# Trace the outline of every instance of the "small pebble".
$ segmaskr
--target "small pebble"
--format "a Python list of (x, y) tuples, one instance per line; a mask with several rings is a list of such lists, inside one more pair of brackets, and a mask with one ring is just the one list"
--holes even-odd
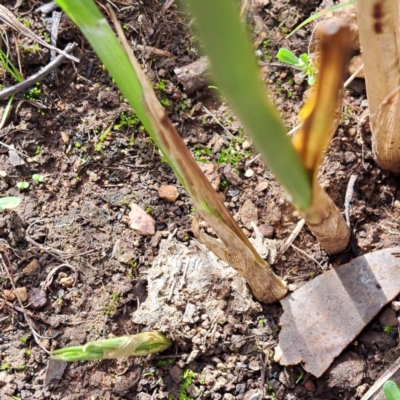
[(28, 294), (26, 288), (24, 287), (19, 287), (14, 290), (14, 294), (22, 301), (20, 302), (25, 302), (28, 298)]
[(160, 197), (160, 198), (168, 202), (172, 202), (176, 201), (179, 196), (179, 193), (176, 187), (171, 185), (163, 185), (159, 188), (158, 193)]
[(254, 171), (252, 169), (248, 169), (247, 171), (246, 169), (245, 176), (245, 177), (249, 178), (253, 176), (254, 175)]
[(311, 380), (309, 380), (304, 383), (304, 387), (308, 390), (306, 391), (315, 392), (316, 388), (314, 382)]
[(252, 144), (250, 141), (246, 140), (242, 143), (242, 148), (245, 150), (247, 150), (251, 148)]

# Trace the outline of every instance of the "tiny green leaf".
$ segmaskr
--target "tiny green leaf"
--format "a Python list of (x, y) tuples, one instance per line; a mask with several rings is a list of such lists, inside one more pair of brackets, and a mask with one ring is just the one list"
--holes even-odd
[(299, 59), (289, 50), (285, 48), (280, 48), (277, 54), (277, 58), (282, 62), (289, 65), (297, 66), (299, 63)]
[(45, 177), (43, 175), (39, 174), (33, 174), (32, 176), (32, 180), (39, 183), (44, 182)]
[(391, 381), (387, 381), (383, 386), (383, 391), (386, 398), (386, 400), (400, 400), (400, 391), (395, 382)]
[(27, 182), (17, 182), (16, 187), (20, 190), (24, 190), (28, 188), (29, 188), (29, 183)]
[(304, 65), (308, 65), (309, 63), (309, 58), (307, 53), (302, 53), (304, 54), (301, 54), (299, 58), (304, 64)]
[(20, 198), (16, 197), (2, 197), (4, 198), (0, 198), (0, 211), (4, 210), (5, 209), (11, 209), (15, 208), (20, 204), (21, 200)]

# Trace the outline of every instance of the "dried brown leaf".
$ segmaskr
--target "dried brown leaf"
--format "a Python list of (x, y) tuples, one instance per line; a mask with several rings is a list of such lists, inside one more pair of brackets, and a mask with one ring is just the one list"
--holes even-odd
[(281, 301), (284, 311), (280, 321), (282, 327), (279, 344), (276, 350), (275, 359), (283, 365), (291, 365), (303, 362), (305, 370), (317, 377), (321, 376), (347, 345), (352, 342), (361, 331), (382, 308), (400, 292), (400, 247), (378, 251), (355, 259), (348, 263), (327, 272), (312, 280), (298, 290)]

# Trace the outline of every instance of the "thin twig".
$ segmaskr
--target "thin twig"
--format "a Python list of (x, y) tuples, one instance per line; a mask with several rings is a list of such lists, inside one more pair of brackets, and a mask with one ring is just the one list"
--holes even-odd
[(297, 224), (293, 231), (287, 239), (282, 247), (282, 248), (278, 254), (277, 253), (276, 262), (277, 262), (287, 250), (296, 238), (305, 224), (305, 220), (301, 219)]
[(351, 175), (348, 184), (346, 191), (345, 198), (345, 215), (347, 224), (349, 228), (350, 229), (351, 229), (350, 216), (350, 206), (352, 199), (354, 190), (354, 186), (357, 179), (357, 175)]
[(359, 72), (363, 69), (364, 65), (362, 64), (346, 81), (344, 84), (344, 88), (345, 88), (355, 79)]
[(209, 116), (211, 116), (216, 123), (221, 126), (230, 139), (234, 139), (234, 135), (220, 122), (216, 116), (212, 113), (203, 105), (202, 108)]
[(11, 145), (11, 146), (4, 143), (0, 141), (0, 145), (6, 147), (7, 149), (12, 150), (18, 153), (24, 157), (29, 158), (29, 156), (23, 153), (16, 149), (15, 148), (15, 147)]
[[(0, 101), (22, 91), (25, 90), (36, 83), (36, 82), (41, 81), (52, 71), (56, 68), (66, 59), (65, 55), (61, 54), (55, 59), (37, 73), (28, 78), (22, 82), (17, 84), (14, 86), (0, 91)], [(77, 45), (76, 43), (71, 43), (73, 44), (68, 44), (64, 51), (68, 53), (72, 51)]]
[(46, 47), (54, 50), (68, 58), (76, 62), (80, 61), (75, 57), (62, 50), (55, 47), (48, 43), (43, 39), (37, 35), (19, 21), (12, 12), (11, 12), (4, 6), (0, 4), (0, 21), (7, 25), (18, 32), (28, 37)]
[(257, 155), (245, 163), (245, 165), (246, 167), (250, 165), (259, 158), (260, 158), (261, 154), (259, 154)]
[(306, 257), (310, 259), (319, 265), (319, 266), (322, 270), (324, 269), (322, 265), (314, 258), (301, 249), (296, 246), (292, 243), (291, 246), (295, 251), (297, 251)]

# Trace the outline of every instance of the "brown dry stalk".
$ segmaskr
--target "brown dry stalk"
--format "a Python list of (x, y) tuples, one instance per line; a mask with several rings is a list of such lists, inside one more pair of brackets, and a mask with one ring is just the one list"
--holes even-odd
[(400, 124), (400, 42), (399, 19), (399, 7), (398, 0), (364, 0), (357, 2), (357, 8), (360, 39), (370, 114), (370, 121), (372, 136), (372, 147), (374, 155), (379, 165), (383, 168), (395, 172), (400, 172), (400, 136), (397, 131)]
[(347, 39), (349, 32), (349, 27), (335, 22), (320, 24), (318, 32), (319, 36), (318, 79), (310, 98), (302, 109), (301, 114), (303, 121), (301, 128), (294, 136), (293, 142), (313, 180), (312, 206), (301, 212), (310, 229), (320, 242), (322, 248), (330, 254), (339, 253), (348, 247), (350, 239), (350, 231), (339, 210), (318, 182), (318, 172), (325, 150), (338, 126), (342, 99), (344, 69), (347, 61)]
[(166, 114), (155, 93), (135, 57), (114, 14), (110, 11), (120, 40), (126, 52), (140, 82), (143, 95), (141, 100), (153, 130), (156, 134), (157, 145), (169, 161), (179, 179), (194, 201), (197, 213), (216, 231), (220, 241), (200, 232), (195, 221), (193, 230), (197, 238), (220, 258), (232, 266), (248, 283), (254, 296), (260, 301), (270, 303), (281, 299), (287, 292), (285, 282), (274, 274), (270, 266), (258, 254), (229, 212), (221, 199), (211, 185), (186, 146)]

